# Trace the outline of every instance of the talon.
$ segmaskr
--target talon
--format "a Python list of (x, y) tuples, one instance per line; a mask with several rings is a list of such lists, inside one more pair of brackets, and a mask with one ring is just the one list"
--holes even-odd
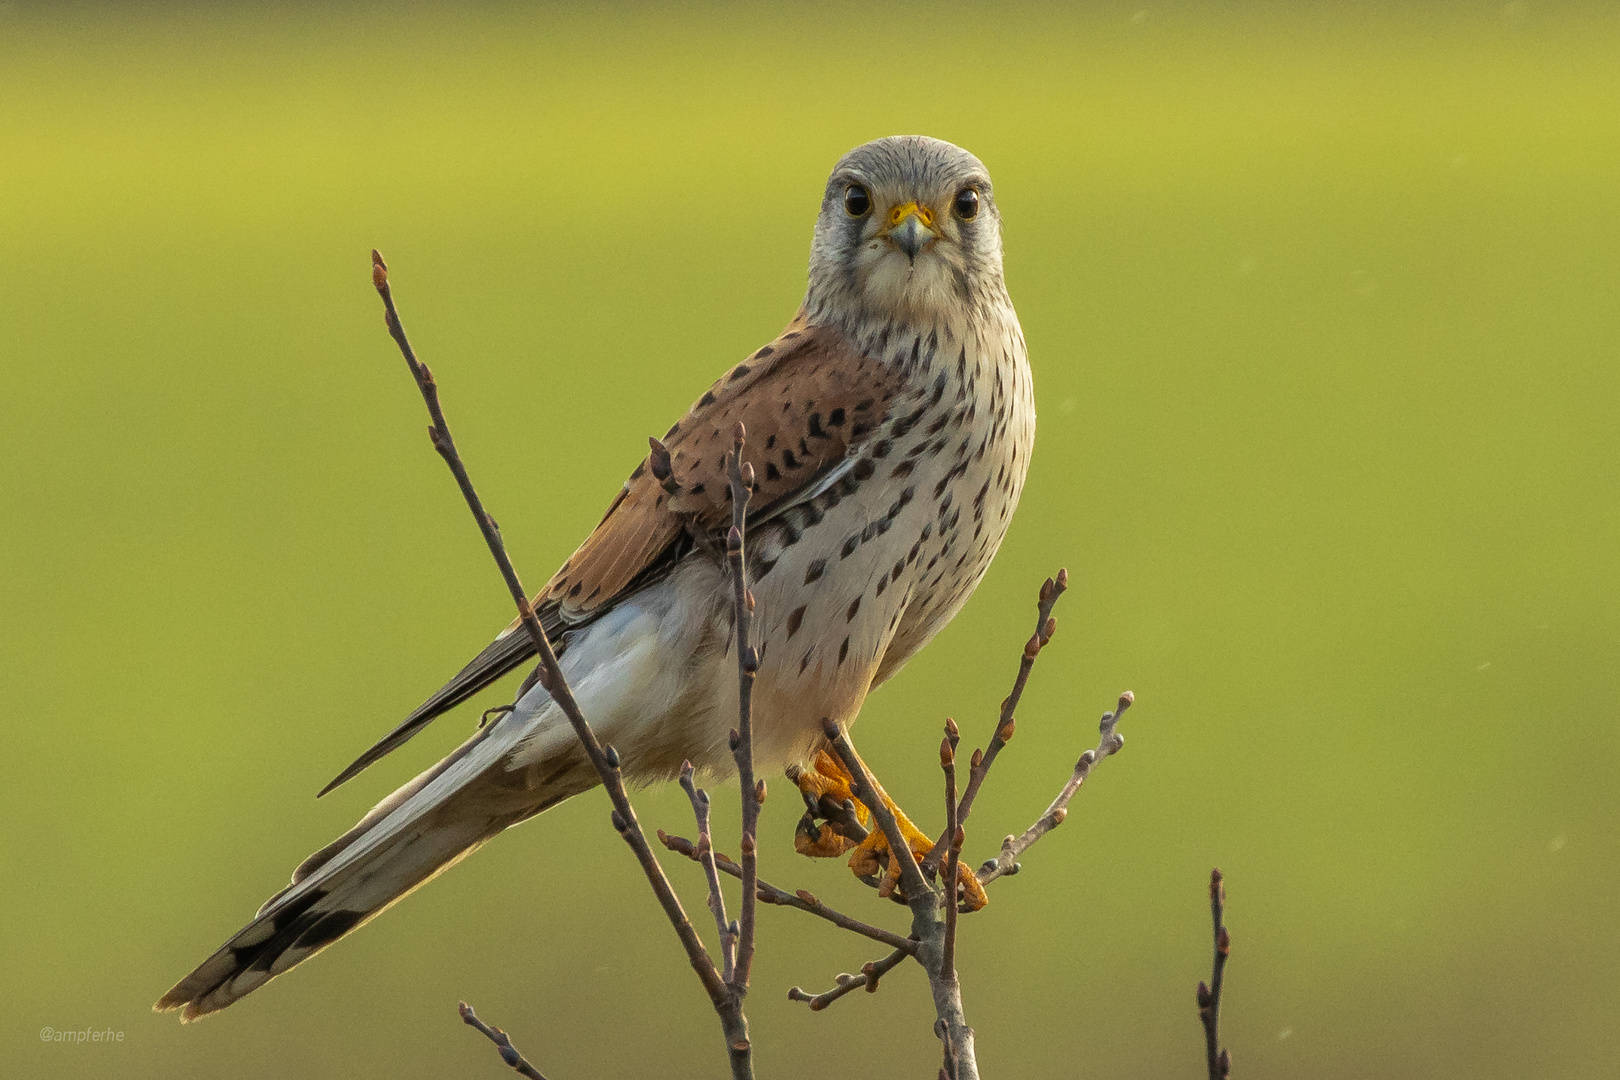
[(786, 776), (795, 783), (807, 808), (795, 832), (795, 851), (810, 857), (833, 857), (841, 855), (864, 840), (868, 834), (866, 824), (870, 819), (869, 811), (854, 801), (849, 776), (834, 756), (822, 751), (808, 769), (795, 766), (786, 769)]
[[(835, 755), (821, 750), (810, 767), (790, 767), (785, 773), (798, 787), (807, 809), (795, 829), (794, 850), (809, 857), (832, 857), (851, 852), (848, 864), (855, 877), (877, 888), (879, 896), (905, 902), (898, 860), (891, 858), (888, 842), (881, 829), (874, 827), (870, 810), (854, 798), (851, 778)], [(933, 840), (918, 829), (880, 787), (877, 793), (892, 813), (915, 858), (920, 862), (933, 848)], [(955, 899), (961, 912), (982, 910), (988, 899), (971, 867), (959, 862)]]

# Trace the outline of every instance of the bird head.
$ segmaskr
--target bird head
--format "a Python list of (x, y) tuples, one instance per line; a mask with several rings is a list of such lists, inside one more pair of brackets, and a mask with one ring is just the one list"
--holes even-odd
[(934, 322), (1003, 297), (1001, 224), (987, 170), (975, 156), (947, 142), (920, 136), (896, 136), (869, 142), (844, 155), (829, 178), (815, 232), (810, 263), (809, 305), (836, 314)]

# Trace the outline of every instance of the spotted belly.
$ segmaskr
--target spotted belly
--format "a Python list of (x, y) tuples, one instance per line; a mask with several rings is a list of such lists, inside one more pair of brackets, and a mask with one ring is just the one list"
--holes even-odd
[(1004, 536), (1023, 483), (1033, 431), (1032, 400), (1026, 422), (1013, 405), (1020, 380), (1027, 399), (1027, 373), (998, 375), (987, 359), (973, 363), (964, 348), (957, 365), (946, 365), (920, 386), (913, 407), (894, 410), (877, 437), (829, 488), (759, 530), (751, 545), (756, 610), (756, 641), (762, 655), (757, 694), (764, 754), (785, 761), (803, 759), (819, 738), (822, 717), (853, 722), (871, 686), (891, 676), (955, 615), (982, 578)]

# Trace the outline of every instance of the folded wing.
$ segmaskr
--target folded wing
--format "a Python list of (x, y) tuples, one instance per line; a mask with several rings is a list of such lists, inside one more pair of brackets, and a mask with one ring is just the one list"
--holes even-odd
[[(621, 599), (656, 580), (692, 547), (683, 539), (729, 527), (731, 512), (726, 466), (735, 423), (744, 422), (748, 433), (745, 455), (756, 471), (750, 523), (766, 520), (818, 490), (818, 483), (874, 434), (901, 389), (901, 373), (877, 359), (865, 356), (839, 330), (808, 325), (802, 314), (777, 338), (725, 373), (663, 437), (670, 469), (664, 470), (656, 448), (637, 466), (598, 525), (534, 600), (543, 626), (555, 647), (562, 632), (602, 615)], [(451, 680), (329, 784), (323, 796), (405, 742), (434, 719), (536, 655), (528, 636), (515, 621)]]

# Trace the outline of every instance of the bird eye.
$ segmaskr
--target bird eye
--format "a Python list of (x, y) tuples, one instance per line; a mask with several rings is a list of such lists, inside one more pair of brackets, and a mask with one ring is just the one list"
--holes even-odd
[(965, 187), (957, 193), (953, 202), (953, 211), (958, 218), (965, 221), (974, 219), (979, 208), (979, 195), (972, 187)]
[(845, 189), (844, 204), (847, 213), (852, 217), (858, 218), (866, 216), (870, 212), (871, 202), (868, 191), (861, 184), (851, 184)]

